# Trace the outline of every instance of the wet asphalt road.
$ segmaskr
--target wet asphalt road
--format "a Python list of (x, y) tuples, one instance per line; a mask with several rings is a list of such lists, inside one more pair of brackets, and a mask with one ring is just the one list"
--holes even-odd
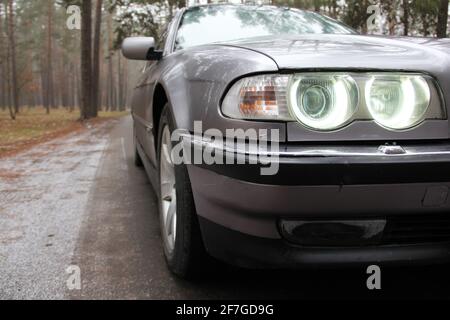
[[(167, 271), (161, 246), (155, 194), (144, 172), (133, 165), (132, 130), (131, 118), (127, 117), (101, 128), (67, 138), (69, 141), (55, 141), (7, 161), (1, 160), (0, 170), (6, 170), (22, 161), (23, 176), (0, 180), (0, 299), (238, 299), (309, 299), (450, 298), (450, 266), (396, 268), (382, 268), (382, 291), (369, 291), (366, 287), (366, 266), (351, 269), (282, 271), (251, 271), (220, 265), (203, 279), (193, 282), (179, 280)], [(81, 267), (82, 290), (67, 290), (65, 269), (71, 264)], [(34, 171), (29, 168), (39, 168), (39, 162), (43, 166), (41, 171)], [(38, 158), (38, 164), (28, 160)], [(50, 171), (49, 165), (59, 169)]]

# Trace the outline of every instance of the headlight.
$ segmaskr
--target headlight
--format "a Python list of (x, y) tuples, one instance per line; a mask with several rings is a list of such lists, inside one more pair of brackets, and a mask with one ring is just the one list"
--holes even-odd
[(406, 75), (402, 76), (390, 75), (375, 75), (366, 83), (366, 99), (368, 109), (374, 120), (383, 126), (393, 129), (406, 129), (412, 127), (422, 121), (427, 110), (430, 104), (431, 95), (430, 88), (426, 80), (422, 76), (414, 75)]
[(358, 106), (358, 88), (352, 77), (344, 75), (332, 75), (328, 76), (312, 75), (297, 75), (292, 77), (291, 83), (289, 87), (289, 105), (292, 113), (298, 121), (310, 128), (321, 130), (331, 130), (342, 126), (350, 120), (354, 114)]
[(296, 121), (313, 130), (328, 131), (338, 129), (356, 120), (373, 120), (385, 128), (396, 130), (412, 128), (427, 119), (445, 119), (446, 115), (439, 89), (435, 81), (430, 77), (422, 74), (394, 73), (375, 73), (309, 72), (289, 75), (262, 75), (240, 79), (230, 89), (222, 102), (222, 111), (225, 116), (236, 119), (288, 121)]
[(260, 76), (245, 78), (238, 81), (232, 86), (222, 104), (222, 110), (223, 114), (232, 118), (242, 119), (277, 120), (292, 120), (287, 106), (286, 91), (287, 85), (289, 80), (289, 76), (271, 75)]

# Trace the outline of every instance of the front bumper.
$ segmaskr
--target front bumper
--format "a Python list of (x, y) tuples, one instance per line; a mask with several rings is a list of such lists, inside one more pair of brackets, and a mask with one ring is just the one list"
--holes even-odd
[[(201, 221), (203, 235), (207, 249), (212, 255), (238, 265), (276, 267), (313, 263), (326, 263), (431, 261), (446, 260), (450, 254), (450, 224), (448, 243), (444, 237), (437, 242), (431, 239), (412, 237), (411, 243), (406, 242), (364, 246), (362, 242), (343, 247), (330, 246), (304, 247), (292, 243), (282, 236), (279, 228), (281, 220), (307, 220), (386, 219), (396, 217), (420, 216), (425, 218), (443, 215), (450, 211), (450, 143), (435, 143), (435, 144), (403, 146), (405, 153), (389, 155), (379, 152), (378, 145), (368, 146), (347, 146), (305, 147), (284, 145), (278, 155), (279, 171), (275, 176), (262, 176), (260, 164), (238, 164), (188, 165), (196, 208)], [(195, 148), (218, 148), (209, 142), (192, 138), (186, 141)], [(227, 150), (236, 156), (242, 153), (248, 160), (255, 155), (243, 150)], [(213, 234), (225, 234), (222, 240)]]

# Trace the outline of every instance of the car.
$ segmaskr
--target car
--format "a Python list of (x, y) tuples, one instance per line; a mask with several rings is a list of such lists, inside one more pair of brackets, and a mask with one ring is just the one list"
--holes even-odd
[[(450, 42), (446, 39), (391, 37), (361, 35), (344, 24), (320, 14), (292, 8), (263, 5), (216, 4), (195, 6), (179, 10), (158, 43), (152, 37), (130, 37), (123, 41), (122, 54), (129, 59), (148, 61), (132, 99), (136, 165), (143, 165), (158, 196), (163, 247), (169, 269), (181, 277), (191, 277), (203, 270), (209, 257), (245, 268), (275, 268), (288, 269), (378, 264), (410, 264), (447, 262), (450, 255), (450, 128), (448, 118), (450, 95)], [(200, 152), (200, 157), (191, 161), (187, 155)]]

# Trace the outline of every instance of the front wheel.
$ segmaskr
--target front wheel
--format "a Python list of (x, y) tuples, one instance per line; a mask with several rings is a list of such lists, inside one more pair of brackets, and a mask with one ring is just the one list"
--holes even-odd
[(199, 273), (203, 266), (206, 256), (202, 240), (193, 198), (191, 186), (186, 166), (184, 164), (178, 165), (174, 165), (171, 155), (173, 144), (170, 137), (174, 127), (169, 108), (167, 104), (163, 111), (160, 119), (158, 149), (160, 186), (159, 195), (160, 225), (165, 257), (169, 268), (174, 274), (184, 278), (189, 278)]

